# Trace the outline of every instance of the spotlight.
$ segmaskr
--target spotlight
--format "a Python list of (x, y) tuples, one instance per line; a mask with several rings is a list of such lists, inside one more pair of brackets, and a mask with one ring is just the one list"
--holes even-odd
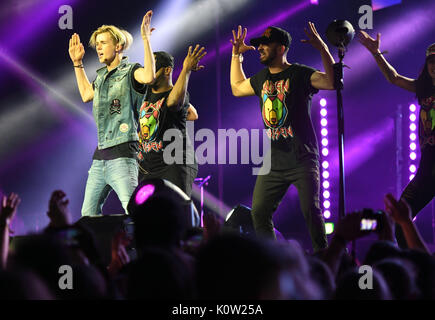
[(225, 219), (224, 228), (228, 231), (233, 231), (237, 232), (241, 234), (246, 234), (255, 235), (255, 231), (252, 220), (251, 209), (249, 207), (239, 204), (230, 211), (227, 215)]

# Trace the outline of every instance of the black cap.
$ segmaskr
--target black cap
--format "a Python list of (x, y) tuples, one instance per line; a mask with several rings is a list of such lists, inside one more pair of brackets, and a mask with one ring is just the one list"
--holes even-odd
[(426, 53), (426, 58), (430, 57), (431, 56), (435, 55), (435, 43), (432, 44), (427, 48)]
[(156, 65), (156, 73), (160, 68), (165, 67), (174, 67), (174, 60), (173, 56), (166, 52), (162, 51), (157, 51), (159, 52), (154, 52)]
[(251, 39), (250, 44), (254, 46), (258, 46), (261, 44), (267, 44), (275, 42), (285, 46), (285, 47), (289, 47), (292, 38), (288, 32), (280, 28), (271, 26), (266, 29), (261, 37)]

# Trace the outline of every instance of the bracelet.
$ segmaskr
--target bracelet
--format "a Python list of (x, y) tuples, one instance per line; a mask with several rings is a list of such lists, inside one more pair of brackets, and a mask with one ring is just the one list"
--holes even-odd
[(243, 55), (239, 53), (240, 54), (232, 54), (232, 57), (238, 57), (239, 58), (239, 62), (242, 63), (243, 61)]
[(77, 66), (74, 65), (75, 68), (84, 68), (83, 64), (81, 64)]
[(383, 54), (388, 53), (388, 51), (384, 51), (382, 52), (378, 52), (372, 55), (376, 57), (377, 56), (379, 56)]

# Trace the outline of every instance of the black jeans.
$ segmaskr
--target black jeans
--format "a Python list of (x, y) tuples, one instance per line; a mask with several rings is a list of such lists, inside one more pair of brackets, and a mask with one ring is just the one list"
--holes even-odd
[[(400, 198), (406, 200), (412, 209), (412, 216), (415, 217), (435, 196), (435, 163), (432, 158), (423, 154), (418, 169), (414, 178), (409, 183), (404, 190)], [(396, 238), (400, 247), (407, 248), (407, 244), (400, 226), (396, 224)]]
[(311, 238), (314, 251), (327, 247), (327, 241), (324, 222), (320, 207), (319, 192), (319, 170), (318, 166), (309, 165), (287, 170), (271, 170), (269, 174), (258, 176), (256, 182), (253, 195), (252, 208), (252, 216), (254, 225), (257, 235), (272, 238), (276, 238), (273, 228), (272, 216), (285, 194), (291, 184), (295, 185), (298, 191), (300, 206), (304, 216)]
[(186, 193), (187, 196), (191, 197), (192, 191), (192, 186), (195, 178), (196, 178), (198, 170), (197, 167), (193, 167), (185, 165), (174, 164), (167, 166), (163, 169), (157, 172), (149, 173), (144, 173), (141, 169), (139, 175), (139, 183), (146, 179), (152, 179), (156, 178), (165, 179), (173, 183)]

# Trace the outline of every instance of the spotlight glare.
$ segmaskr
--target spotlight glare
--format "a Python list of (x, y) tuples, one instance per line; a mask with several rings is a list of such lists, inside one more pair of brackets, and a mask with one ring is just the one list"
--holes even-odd
[(410, 159), (412, 160), (416, 160), (416, 156), (417, 157), (415, 152), (411, 152), (410, 155)]
[(416, 107), (415, 104), (411, 104), (409, 107), (409, 109), (411, 112), (415, 112), (416, 111)]
[(332, 234), (334, 231), (334, 223), (333, 223), (327, 222), (329, 223), (325, 223), (325, 230), (327, 235)]
[(411, 141), (415, 141), (416, 139), (416, 134), (415, 133), (411, 133), (410, 136), (409, 135)]
[(325, 210), (323, 214), (325, 219), (329, 219), (331, 216), (331, 212), (329, 210)]
[(330, 192), (326, 190), (323, 192), (323, 198), (325, 199), (329, 199), (330, 195)]
[(321, 142), (323, 146), (327, 146), (328, 144), (328, 139), (327, 138), (323, 138)]
[(416, 124), (415, 123), (411, 123), (410, 127), (409, 127), (411, 131), (415, 131), (416, 129)]
[(324, 189), (328, 189), (330, 185), (329, 183), (330, 182), (326, 180), (322, 182), (324, 183), (322, 184)]
[(329, 209), (330, 207), (330, 201), (329, 200), (325, 200), (323, 203), (324, 208)]
[(328, 161), (323, 161), (322, 163), (322, 167), (325, 169), (326, 169), (330, 166), (329, 165)]
[(327, 171), (323, 171), (322, 175), (324, 179), (328, 179), (329, 177), (329, 172)]
[(328, 132), (326, 128), (322, 128), (321, 133), (322, 136), (327, 136)]
[(413, 151), (416, 150), (416, 144), (413, 142), (412, 142), (409, 147), (411, 147), (409, 148)]
[(412, 174), (409, 176), (409, 180), (411, 181), (415, 176), (416, 175)]
[(322, 150), (322, 154), (325, 156), (326, 156), (330, 153), (329, 152), (327, 148), (323, 148)]
[(137, 193), (135, 199), (136, 204), (139, 205), (143, 204), (154, 192), (155, 190), (155, 186), (151, 184), (150, 184), (143, 186)]
[(411, 166), (410, 164), (409, 170), (410, 172), (415, 173), (416, 169), (416, 167), (413, 163)]

